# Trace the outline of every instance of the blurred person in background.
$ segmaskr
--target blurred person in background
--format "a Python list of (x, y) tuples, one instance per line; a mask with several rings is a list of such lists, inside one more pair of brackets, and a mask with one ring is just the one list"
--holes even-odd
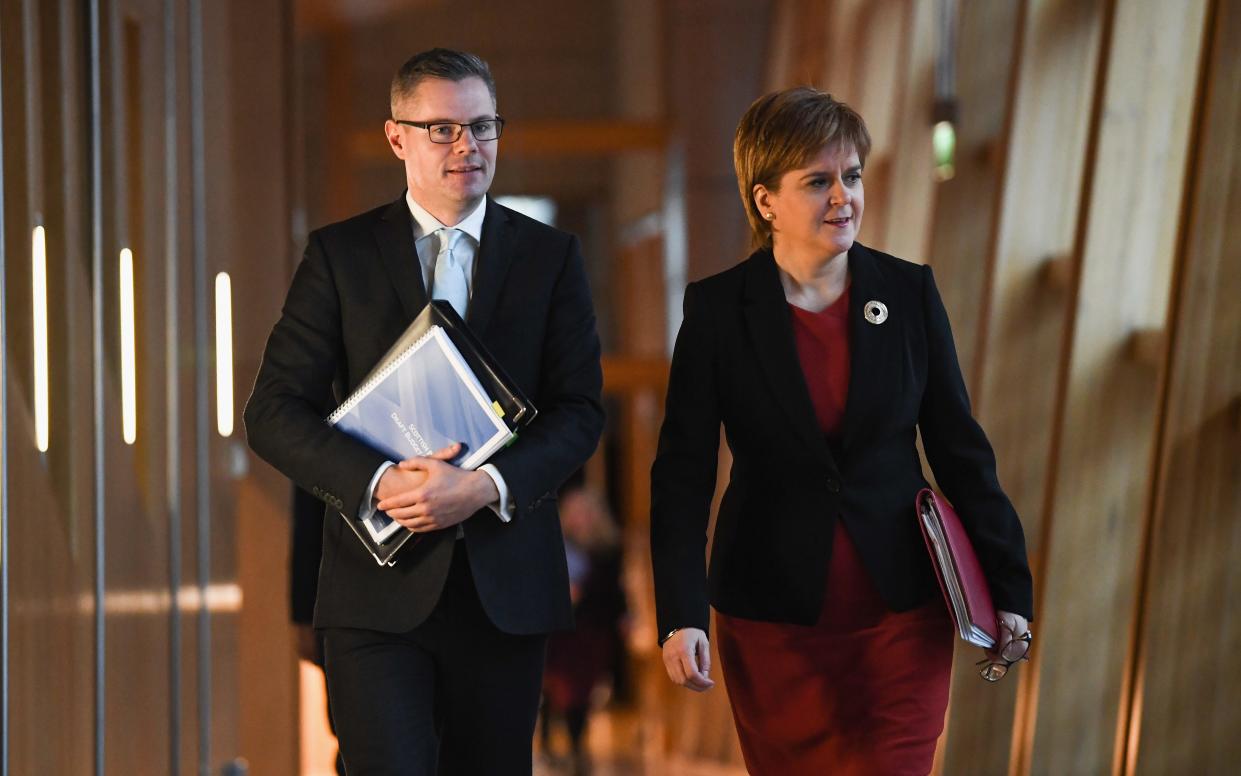
[[(297, 486), (292, 486), (291, 511), (291, 538), (289, 572), (290, 616), (295, 631), (295, 647), (298, 657), (323, 670), (323, 651), (322, 638), (313, 628), (313, 616), (318, 584), (319, 568), (322, 555), (322, 537), (325, 507), (322, 501)], [(345, 776), (344, 763), (338, 749), (335, 759), (335, 770), (339, 776)], [(326, 706), (329, 729), (335, 734), (329, 702)]]
[[(998, 613), (998, 660), (1024, 657), (1032, 611), (1032, 585), (1021, 524), (997, 480), (993, 450), (971, 412), (947, 317), (931, 270), (856, 243), (864, 208), (863, 170), (871, 141), (861, 116), (823, 92), (803, 86), (766, 95), (749, 106), (736, 131), (733, 162), (756, 250), (745, 262), (687, 287), (652, 480), (651, 537), (662, 660), (672, 681), (695, 691), (710, 690), (709, 605), (717, 610), (718, 648), (746, 766), (757, 775), (929, 773), (947, 705), (955, 630), (933, 572), (915, 513), (915, 495), (927, 485), (915, 441), (919, 431), (937, 483), (956, 508), (980, 558)], [(705, 567), (706, 531), (715, 484), (721, 422), (733, 455), (731, 475), (716, 519), (709, 573)]]
[(554, 721), (563, 721), (569, 739), (570, 773), (587, 774), (591, 766), (583, 744), (595, 688), (609, 680), (620, 654), (621, 638), (627, 607), (620, 581), (621, 559), (618, 527), (601, 494), (586, 484), (580, 472), (561, 489), (560, 511), (576, 625), (575, 630), (553, 633), (549, 639), (543, 689), (544, 695), (540, 735), (543, 751), (552, 763), (560, 760), (552, 752), (551, 728)]

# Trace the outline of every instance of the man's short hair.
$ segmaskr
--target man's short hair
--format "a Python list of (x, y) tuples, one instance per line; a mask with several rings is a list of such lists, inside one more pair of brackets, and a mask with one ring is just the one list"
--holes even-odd
[(494, 104), (496, 100), (496, 86), (487, 62), (475, 54), (442, 48), (436, 48), (413, 55), (398, 71), (391, 82), (390, 93), (390, 105), (393, 117), (395, 117), (399, 103), (412, 95), (422, 81), (429, 78), (438, 78), (457, 82), (473, 77), (480, 78), (486, 85)]

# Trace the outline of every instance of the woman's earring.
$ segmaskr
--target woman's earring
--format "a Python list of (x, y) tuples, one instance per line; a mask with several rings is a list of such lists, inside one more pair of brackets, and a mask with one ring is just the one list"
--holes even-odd
[(768, 212), (764, 214), (764, 218), (770, 221), (770, 220), (774, 220), (774, 213), (770, 212)]

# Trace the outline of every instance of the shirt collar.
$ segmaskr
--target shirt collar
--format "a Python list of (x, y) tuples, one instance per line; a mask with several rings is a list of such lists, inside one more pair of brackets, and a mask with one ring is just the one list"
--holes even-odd
[[(415, 240), (429, 235), (439, 229), (447, 227), (413, 199), (412, 195), (407, 191), (405, 199), (416, 227)], [(473, 239), (476, 245), (481, 243), (481, 232), (486, 209), (486, 197), (484, 197), (475, 208), (459, 223), (451, 226), (462, 231)]]

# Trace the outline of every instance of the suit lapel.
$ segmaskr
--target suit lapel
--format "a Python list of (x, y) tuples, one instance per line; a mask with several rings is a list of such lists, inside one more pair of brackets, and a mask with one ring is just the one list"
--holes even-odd
[(473, 288), (467, 316), (467, 323), (476, 336), (481, 338), (490, 320), (498, 301), (500, 291), (512, 260), (512, 228), (508, 212), (488, 197), (480, 245), (475, 260)]
[(834, 470), (836, 466), (824, 436), (820, 431), (813, 405), (797, 353), (792, 321), (774, 259), (769, 251), (763, 250), (750, 259), (745, 282), (744, 315), (761, 371), (791, 424), (794, 433), (808, 445), (825, 465)]
[[(849, 307), (850, 379), (841, 433), (841, 446), (847, 450), (859, 434), (894, 397), (894, 382), (900, 378), (899, 367), (901, 316), (905, 314), (891, 284), (885, 283), (875, 258), (865, 246), (856, 242), (849, 252), (849, 265), (851, 280)], [(872, 301), (882, 302), (888, 310), (887, 320), (878, 324), (868, 321), (865, 316), (865, 306)]]
[(411, 320), (426, 306), (428, 298), (422, 275), (422, 271), (416, 250), (411, 216), (403, 195), (384, 211), (374, 228), (384, 266), (396, 290), (406, 317)]

